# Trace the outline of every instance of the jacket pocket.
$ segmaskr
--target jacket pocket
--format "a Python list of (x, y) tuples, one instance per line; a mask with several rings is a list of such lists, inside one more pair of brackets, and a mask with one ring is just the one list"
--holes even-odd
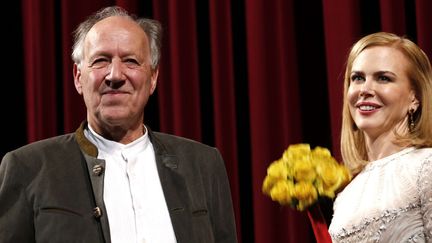
[(96, 242), (102, 242), (98, 231), (98, 223), (93, 217), (91, 213), (85, 215), (72, 209), (59, 207), (41, 207), (35, 214), (34, 226), (36, 239), (36, 242)]

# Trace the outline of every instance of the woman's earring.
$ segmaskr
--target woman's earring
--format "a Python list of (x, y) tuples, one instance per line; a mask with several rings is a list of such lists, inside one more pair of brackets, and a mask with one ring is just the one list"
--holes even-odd
[(413, 132), (415, 127), (414, 116), (414, 111), (415, 113), (414, 109), (410, 109), (408, 113), (409, 125), (409, 131), (412, 132)]

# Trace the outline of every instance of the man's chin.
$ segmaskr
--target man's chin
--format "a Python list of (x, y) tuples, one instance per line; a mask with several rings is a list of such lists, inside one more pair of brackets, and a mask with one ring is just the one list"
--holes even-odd
[(115, 126), (118, 125), (122, 125), (127, 124), (131, 120), (130, 116), (123, 111), (124, 112), (112, 112), (104, 114), (103, 113), (101, 117), (107, 124)]

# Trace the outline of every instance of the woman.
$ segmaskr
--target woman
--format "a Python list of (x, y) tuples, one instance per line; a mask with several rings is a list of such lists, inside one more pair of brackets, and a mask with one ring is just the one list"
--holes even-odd
[(424, 52), (410, 40), (390, 33), (380, 32), (366, 36), (353, 45), (348, 58), (344, 81), (344, 96), (341, 147), (343, 160), (355, 178), (337, 196), (334, 205), (334, 213), (329, 231), (334, 242), (432, 242), (432, 71), (430, 63)]

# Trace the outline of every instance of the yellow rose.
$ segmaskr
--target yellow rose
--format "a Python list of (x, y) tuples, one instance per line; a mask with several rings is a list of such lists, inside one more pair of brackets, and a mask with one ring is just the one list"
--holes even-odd
[(308, 144), (297, 144), (293, 145), (290, 145), (284, 152), (282, 158), (284, 161), (288, 161), (290, 164), (295, 162), (296, 161), (305, 159), (303, 158), (305, 157), (309, 157), (310, 153), (310, 145)]
[(270, 191), (270, 197), (271, 197), (273, 201), (277, 201), (281, 204), (290, 204), (293, 196), (294, 185), (292, 181), (281, 180), (276, 183)]
[(322, 158), (329, 158), (331, 157), (331, 153), (330, 152), (327, 148), (322, 148), (324, 147), (316, 146), (312, 151), (312, 156), (319, 160)]
[(313, 184), (305, 182), (299, 182), (295, 184), (294, 189), (294, 195), (293, 195), (298, 201), (297, 209), (301, 211), (315, 202), (318, 198), (318, 194)]
[(315, 165), (309, 160), (298, 160), (293, 166), (294, 177), (296, 181), (304, 181), (311, 182), (315, 180), (316, 176)]
[(335, 161), (323, 161), (317, 165), (317, 170), (318, 178), (315, 183), (318, 191), (320, 195), (329, 197), (330, 198), (335, 198), (335, 191), (339, 188), (347, 183), (351, 178), (347, 168), (339, 164)]
[(262, 188), (262, 190), (265, 194), (270, 195), (270, 191), (275, 184), (279, 181), (279, 179), (274, 177), (270, 176), (267, 175), (264, 180)]
[(268, 176), (269, 176), (280, 179), (286, 179), (288, 174), (288, 170), (286, 165), (285, 164), (282, 160), (276, 160), (278, 161), (275, 161), (268, 167), (267, 172)]

